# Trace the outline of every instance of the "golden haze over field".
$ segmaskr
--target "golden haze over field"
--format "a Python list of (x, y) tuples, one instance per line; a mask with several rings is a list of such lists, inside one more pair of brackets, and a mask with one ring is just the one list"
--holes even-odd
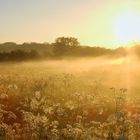
[(30, 0), (26, 1), (14, 0), (0, 0), (0, 93), (0, 140), (140, 140), (140, 46), (140, 0), (61, 0)]

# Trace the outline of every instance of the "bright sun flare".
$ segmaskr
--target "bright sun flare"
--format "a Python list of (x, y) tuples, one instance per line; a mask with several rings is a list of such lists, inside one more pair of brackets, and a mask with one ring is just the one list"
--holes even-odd
[(140, 40), (140, 16), (133, 12), (127, 12), (125, 13), (124, 13), (119, 16), (118, 17), (115, 22), (115, 28), (114, 26), (115, 32), (115, 34), (120, 43), (124, 43), (127, 44), (125, 43), (139, 42)]

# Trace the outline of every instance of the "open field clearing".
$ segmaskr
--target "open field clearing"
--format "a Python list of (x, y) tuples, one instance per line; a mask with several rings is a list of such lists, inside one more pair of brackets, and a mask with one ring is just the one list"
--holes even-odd
[(28, 140), (26, 139), (41, 140), (46, 139), (53, 140), (89, 140), (99, 139), (109, 140), (118, 139), (122, 137), (136, 140), (139, 136), (140, 124), (139, 120), (140, 102), (139, 103), (140, 97), (139, 93), (140, 89), (139, 85), (140, 79), (140, 70), (139, 61), (135, 59), (129, 58), (110, 59), (104, 58), (80, 58), (82, 59), (60, 60), (41, 61), (14, 63), (1, 63), (0, 67), (0, 133), (4, 138), (4, 133), (8, 140), (19, 139)]

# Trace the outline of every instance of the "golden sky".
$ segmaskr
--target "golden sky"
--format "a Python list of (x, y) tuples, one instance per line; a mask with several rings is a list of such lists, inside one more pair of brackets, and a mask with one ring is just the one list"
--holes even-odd
[(28, 42), (53, 42), (57, 37), (64, 36), (70, 36), (78, 38), (82, 45), (98, 46), (107, 47), (117, 47), (131, 43), (140, 41), (140, 0), (79, 0), (0, 0), (0, 43), (10, 41), (19, 43)]

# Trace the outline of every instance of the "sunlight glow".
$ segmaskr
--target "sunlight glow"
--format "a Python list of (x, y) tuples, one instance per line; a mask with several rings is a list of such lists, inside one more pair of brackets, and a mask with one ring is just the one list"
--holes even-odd
[(114, 26), (115, 31), (115, 35), (120, 42), (121, 43), (131, 43), (136, 41), (140, 41), (140, 16), (133, 12), (127, 11), (129, 12), (126, 12), (122, 14), (119, 16), (118, 17), (115, 22), (115, 28)]

